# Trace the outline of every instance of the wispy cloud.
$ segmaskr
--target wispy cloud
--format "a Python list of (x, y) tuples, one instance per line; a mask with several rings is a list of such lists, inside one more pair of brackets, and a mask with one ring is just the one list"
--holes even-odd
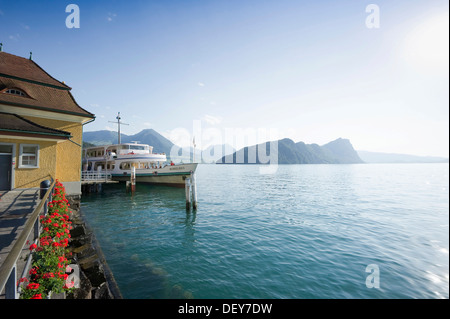
[(9, 39), (15, 41), (19, 41), (21, 37), (20, 38), (20, 34), (17, 34), (13, 35), (9, 35)]
[(0, 16), (3, 16), (4, 14), (2, 10), (0, 10)]
[(117, 16), (117, 15), (118, 14), (114, 13), (109, 12), (107, 17), (107, 21), (110, 22), (114, 20)]
[(27, 25), (22, 23), (21, 25), (23, 29), (28, 30), (30, 30), (30, 27)]
[(198, 86), (203, 87), (205, 86), (205, 84), (201, 82), (198, 82)]

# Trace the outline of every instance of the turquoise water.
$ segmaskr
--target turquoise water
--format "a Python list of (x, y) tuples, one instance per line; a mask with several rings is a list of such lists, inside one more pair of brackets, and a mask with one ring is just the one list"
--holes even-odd
[[(199, 207), (196, 213), (186, 212), (184, 189), (138, 184), (136, 193), (132, 196), (126, 193), (124, 184), (105, 186), (103, 193), (82, 196), (82, 211), (89, 225), (94, 231), (124, 298), (265, 298), (274, 299), (329, 298), (449, 298), (449, 164), (361, 164), (357, 165), (279, 165), (275, 174), (261, 175), (258, 165), (199, 165), (197, 173), (198, 199)], [(379, 288), (369, 288), (372, 281), (366, 284), (367, 276), (375, 276), (379, 283)], [(377, 265), (379, 272), (366, 271), (367, 265)]]

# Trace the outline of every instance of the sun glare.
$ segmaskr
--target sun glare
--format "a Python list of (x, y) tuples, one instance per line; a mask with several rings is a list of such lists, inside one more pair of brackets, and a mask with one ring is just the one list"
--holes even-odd
[(446, 13), (438, 15), (421, 23), (415, 28), (410, 31), (405, 41), (404, 53), (406, 62), (413, 67), (422, 70), (436, 71), (442, 68), (448, 68), (449, 62), (449, 15), (447, 11)]

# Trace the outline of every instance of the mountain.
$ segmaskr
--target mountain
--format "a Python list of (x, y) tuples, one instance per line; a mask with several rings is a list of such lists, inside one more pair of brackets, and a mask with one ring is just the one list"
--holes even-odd
[(262, 164), (273, 163), (274, 159), (271, 147), (274, 147), (273, 151), (278, 153), (277, 155), (278, 164), (344, 164), (363, 163), (348, 139), (344, 139), (340, 138), (322, 146), (315, 144), (306, 144), (302, 142), (296, 143), (290, 139), (286, 138), (274, 142), (268, 142), (243, 148), (232, 154), (223, 157), (216, 162), (219, 164)]
[[(136, 141), (143, 144), (147, 144), (153, 146), (153, 153), (165, 153), (170, 161), (170, 155), (174, 155), (172, 159), (178, 161), (187, 162), (191, 162), (193, 158), (193, 147), (179, 147), (153, 129), (145, 129), (138, 133), (133, 135), (121, 134), (121, 143), (128, 143)], [(116, 132), (105, 130), (85, 132), (83, 134), (83, 146), (86, 147), (114, 144), (118, 143), (118, 135)], [(210, 146), (204, 150), (196, 149), (195, 152), (195, 158), (196, 162), (207, 163), (214, 163), (224, 155), (227, 155), (232, 153), (236, 150), (229, 145), (213, 145), (215, 146)]]
[[(117, 133), (112, 131), (104, 130), (100, 130), (102, 131), (83, 132), (83, 142), (89, 143), (97, 146), (102, 145), (114, 144), (117, 143)], [(120, 135), (122, 139), (126, 136), (123, 134)]]
[[(227, 144), (221, 144), (223, 145), (217, 144), (219, 145), (212, 145), (203, 150), (196, 148), (195, 151), (195, 162), (206, 164), (215, 164), (218, 160), (224, 156), (231, 154), (236, 151), (231, 145)], [(193, 160), (193, 155), (194, 151), (192, 146), (179, 148), (177, 145), (174, 151), (178, 150), (178, 155), (177, 159), (184, 161), (189, 161)]]
[[(154, 130), (152, 129), (145, 129), (140, 132), (136, 134), (132, 135), (121, 134), (121, 143), (129, 143), (134, 141), (138, 141), (139, 143), (146, 144), (153, 146), (153, 153), (164, 153), (169, 154), (174, 144), (169, 140)], [(105, 130), (100, 131), (84, 132), (83, 135), (83, 142), (84, 142), (96, 145), (101, 145), (116, 144), (118, 141), (118, 135), (116, 132)]]
[(358, 163), (362, 163), (364, 162), (359, 156), (348, 139), (340, 138), (336, 140), (322, 146), (323, 148), (331, 153), (337, 163), (341, 164)]
[(364, 151), (356, 151), (362, 160), (368, 163), (448, 163), (450, 159), (441, 157), (421, 156), (409, 155), (405, 154), (387, 153), (374, 152)]
[(139, 143), (146, 144), (153, 146), (153, 153), (164, 153), (169, 155), (174, 144), (169, 140), (154, 130), (152, 129), (145, 129), (140, 132), (136, 134), (124, 139), (122, 137), (122, 141), (125, 142), (139, 141)]
[[(286, 138), (277, 141), (278, 151), (278, 164), (326, 164), (371, 163), (449, 163), (449, 158), (433, 157), (363, 151), (355, 151), (349, 140), (340, 138), (321, 146), (317, 144), (306, 144), (302, 142), (296, 143), (290, 139)], [(237, 151), (229, 145), (213, 145), (204, 150), (196, 149), (195, 162), (210, 163), (268, 163), (270, 152), (270, 142), (245, 147)], [(193, 157), (193, 147), (179, 147), (153, 129), (145, 129), (134, 135), (121, 134), (121, 142), (128, 143), (135, 141), (153, 146), (153, 152), (167, 154), (169, 161), (171, 153), (175, 154), (173, 160), (180, 160), (184, 162), (190, 162)], [(105, 145), (117, 143), (117, 133), (113, 131), (101, 130), (99, 131), (83, 132), (83, 147), (94, 145)]]
[[(217, 162), (221, 158), (230, 154), (233, 154), (236, 150), (231, 145), (227, 144), (218, 144), (216, 145), (211, 145), (203, 150), (197, 148), (195, 151), (195, 161), (200, 163), (213, 164)], [(182, 147), (184, 154), (190, 154), (191, 158), (193, 154), (193, 146), (189, 147)]]

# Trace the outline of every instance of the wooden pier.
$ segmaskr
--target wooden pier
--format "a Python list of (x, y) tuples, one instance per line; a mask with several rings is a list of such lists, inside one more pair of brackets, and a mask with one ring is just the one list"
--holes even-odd
[[(113, 181), (111, 178), (111, 174), (108, 174), (101, 171), (83, 171), (82, 174), (81, 186), (83, 194), (93, 193), (97, 193), (102, 191), (102, 185), (112, 183), (119, 183), (119, 181)], [(195, 173), (191, 172), (190, 176), (185, 179), (186, 210), (189, 211), (191, 210), (196, 211), (198, 206), (197, 201), (197, 189)], [(133, 166), (129, 181), (126, 181), (126, 191), (127, 193), (131, 192), (133, 195), (136, 190), (136, 171)]]
[(84, 194), (88, 193), (92, 193), (101, 192), (103, 183), (104, 184), (118, 183), (118, 181), (113, 181), (110, 174), (100, 171), (83, 171), (81, 179), (81, 189)]

